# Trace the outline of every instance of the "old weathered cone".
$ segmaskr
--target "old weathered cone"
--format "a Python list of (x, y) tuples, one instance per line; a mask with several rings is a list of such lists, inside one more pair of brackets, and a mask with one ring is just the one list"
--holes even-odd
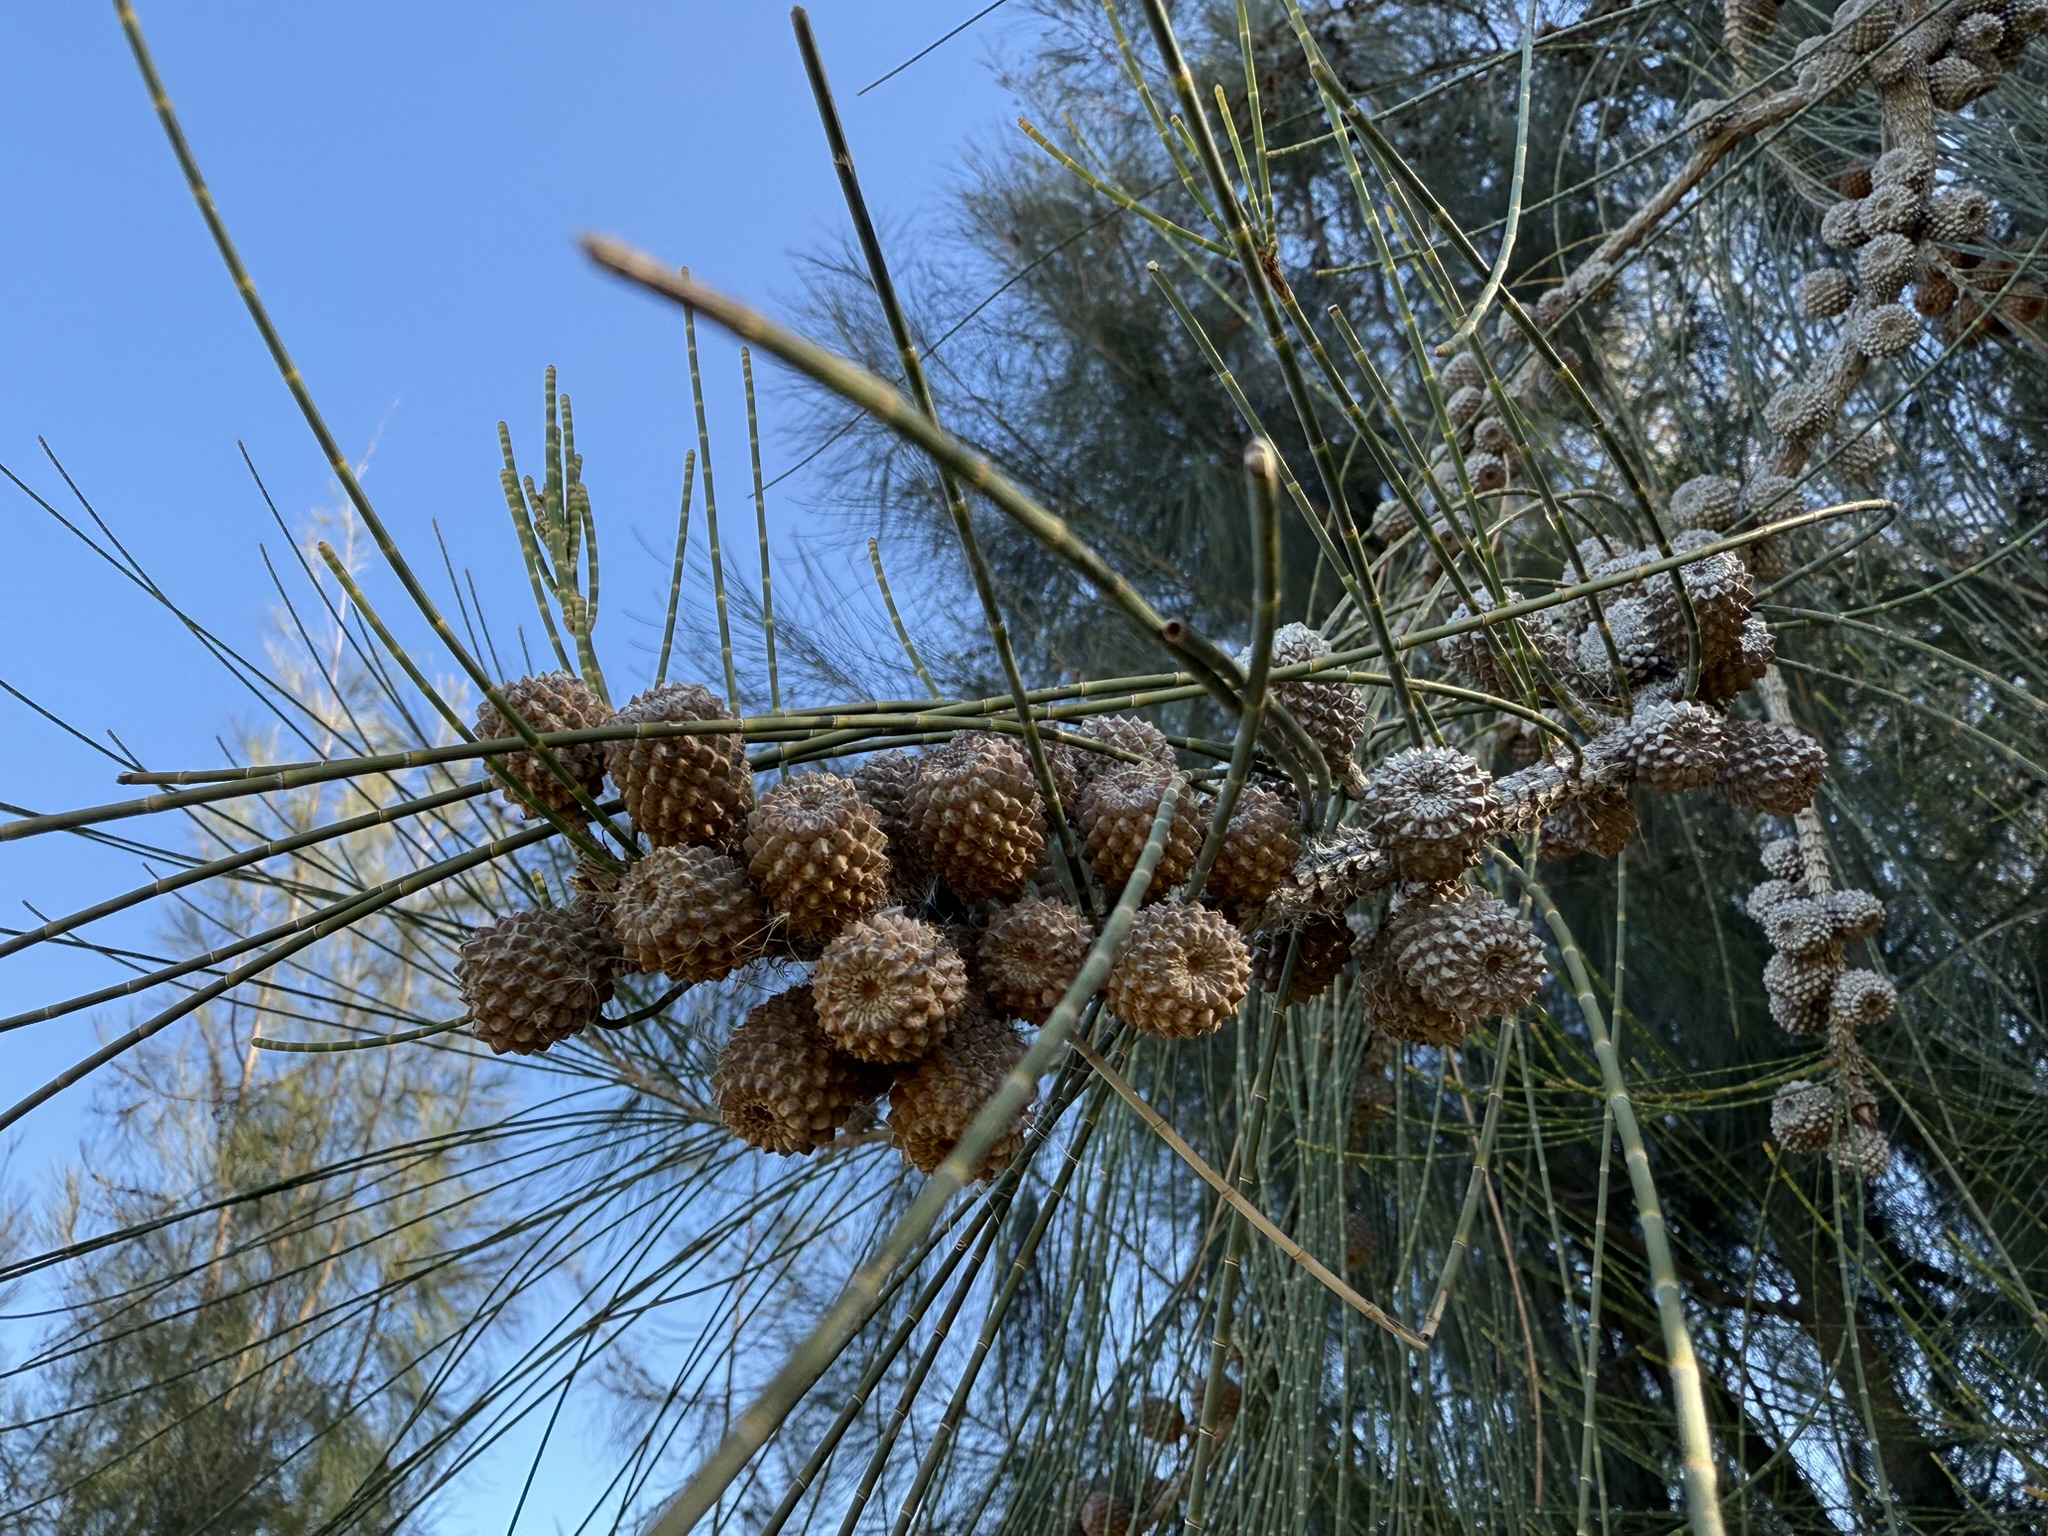
[(455, 975), (476, 1036), (498, 1054), (536, 1054), (576, 1034), (598, 1018), (624, 965), (618, 941), (598, 907), (580, 903), (521, 911), (475, 933), (462, 947)]

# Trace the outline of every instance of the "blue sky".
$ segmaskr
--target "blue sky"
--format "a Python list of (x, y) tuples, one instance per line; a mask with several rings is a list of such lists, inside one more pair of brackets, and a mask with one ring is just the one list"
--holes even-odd
[[(606, 541), (612, 656), (628, 655), (667, 575), (638, 553), (671, 539), (684, 450), (695, 442), (677, 317), (589, 269), (572, 242), (584, 228), (615, 232), (773, 309), (799, 296), (803, 255), (840, 239), (842, 207), (782, 5), (145, 4), (140, 13), (170, 92), (239, 247), (340, 442), (356, 456), (373, 449), (365, 487), (416, 561), (429, 558), (434, 517), (499, 614), (528, 603), (498, 484), (497, 420), (537, 457), (542, 367), (555, 363), (576, 402), (579, 444)], [(275, 601), (257, 547), (288, 559), (235, 446), (244, 441), (286, 520), (298, 528), (338, 494), (217, 260), (140, 86), (111, 5), (44, 2), (0, 10), (0, 204), (10, 212), (0, 257), (0, 461), (70, 513), (62, 482), (37, 443), (44, 436), (107, 521), (169, 592), (233, 645), (260, 656)], [(0, 678), (94, 734), (111, 727), (152, 766), (208, 765), (252, 704), (173, 622), (9, 485), (0, 484)], [(817, 0), (811, 11), (877, 216), (897, 231), (944, 219), (969, 144), (998, 142), (1014, 115), (987, 62), (1027, 21), (1000, 11), (863, 99), (855, 91), (979, 10), (984, 0)], [(0, 697), (0, 801), (44, 810), (123, 798), (108, 761)], [(49, 837), (0, 848), (0, 893), (18, 925), (22, 899), (59, 913), (135, 882), (136, 861)], [(0, 1037), (8, 1102), (129, 1021), (122, 1012), (69, 1018)], [(704, 355), (723, 502), (750, 523), (737, 351), (707, 331)], [(87, 1129), (88, 1091), (74, 1090), (40, 1112), (8, 1146), (7, 1197), (26, 1198)], [(805, 511), (814, 486), (800, 473), (775, 492), (770, 515), (777, 545), (868, 580), (859, 538)], [(101, 964), (40, 950), (0, 963), (0, 1015), (109, 979)], [(797, 403), (771, 365), (763, 370), (764, 452), (771, 476), (798, 456)], [(545, 1529), (579, 1503), (573, 1480), (545, 1479), (521, 1529)], [(504, 1528), (488, 1499), (447, 1528)], [(396, 585), (373, 568), (369, 588), (395, 614)]]
[[(431, 563), (433, 517), (501, 615), (527, 603), (497, 481), (496, 421), (509, 418), (518, 447), (537, 457), (542, 367), (553, 362), (575, 400), (587, 478), (607, 536), (610, 654), (640, 646), (666, 574), (639, 553), (671, 539), (684, 450), (695, 441), (676, 316), (590, 270), (572, 244), (580, 229), (613, 231), (773, 309), (799, 296), (802, 254), (840, 239), (844, 215), (782, 5), (149, 6), (140, 9), (165, 81), (240, 249), (341, 444), (371, 458), (365, 486), (416, 562)], [(0, 18), (0, 178), (11, 238), (0, 244), (0, 461), (55, 502), (67, 493), (37, 442), (44, 436), (108, 522), (170, 593), (231, 642), (259, 656), (274, 601), (257, 546), (287, 558), (235, 445), (243, 440), (289, 523), (336, 502), (336, 490), (217, 260), (145, 98), (110, 4), (26, 4)], [(254, 710), (174, 623), (10, 486), (0, 485), (0, 677), (93, 734), (112, 726), (153, 767), (217, 763), (214, 737)], [(1000, 11), (864, 98), (854, 92), (982, 8), (980, 0), (820, 1), (811, 10), (872, 201), (887, 229), (944, 219), (967, 145), (999, 140), (1014, 115), (987, 62), (1025, 21)], [(42, 810), (120, 798), (112, 764), (0, 697), (0, 799)], [(0, 847), (0, 896), (60, 912), (133, 881), (135, 866), (62, 838)], [(744, 424), (736, 352), (707, 330), (704, 361), (726, 516), (747, 516)], [(776, 542), (866, 585), (866, 554), (842, 522), (806, 517), (811, 484), (799, 473), (770, 502)], [(5, 1036), (8, 1084), (38, 1082), (85, 1047), (95, 1023), (76, 1017)], [(78, 962), (37, 951), (0, 964), (0, 1013), (46, 1000), (81, 972)], [(797, 458), (796, 402), (771, 363), (761, 373), (768, 474)], [(74, 1143), (82, 1094), (73, 1093), (16, 1148), (15, 1176)], [(395, 585), (373, 569), (368, 586), (395, 613)]]

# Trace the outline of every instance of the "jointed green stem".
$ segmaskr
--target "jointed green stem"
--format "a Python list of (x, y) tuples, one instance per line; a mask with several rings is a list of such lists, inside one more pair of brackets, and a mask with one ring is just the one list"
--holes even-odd
[(654, 684), (659, 686), (666, 681), (680, 601), (696, 463), (696, 453), (694, 449), (686, 451), (683, 482), (672, 566), (670, 587)]
[(1547, 891), (1524, 873), (1525, 886), (1558, 945), (1600, 1065), (1605, 1094), (1624, 1153), (1650, 1271), (1652, 1293), (1664, 1341), (1675, 1406), (1682, 1460), (1680, 1472), (1688, 1521), (1695, 1536), (1720, 1536), (1724, 1528), (1717, 1495), (1717, 1474), (1700, 1370), (1684, 1313), (1675, 1260), (1644, 1141), (1583, 953)]
[(871, 564), (879, 591), (896, 634), (917, 675), (933, 698), (940, 698), (940, 692), (929, 673), (911, 638), (893, 597), (882, 562), (878, 539), (870, 537), (868, 547)]

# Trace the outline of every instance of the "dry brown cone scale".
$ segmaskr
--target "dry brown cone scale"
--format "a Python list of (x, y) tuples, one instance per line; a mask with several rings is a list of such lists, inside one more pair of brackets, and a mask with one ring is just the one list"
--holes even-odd
[(1811, 805), (1826, 767), (1825, 751), (1815, 739), (1790, 726), (1730, 718), (1722, 725), (1726, 759), (1712, 783), (1716, 791), (1740, 808), (1756, 813), (1787, 816)]
[(1408, 901), (1389, 918), (1386, 933), (1388, 957), (1411, 989), (1434, 1008), (1470, 1023), (1514, 1011), (1533, 997), (1548, 973), (1542, 945), (1530, 925), (1512, 908), (1491, 895), (1468, 886), (1459, 886)]
[(1291, 872), (1303, 848), (1294, 810), (1282, 796), (1260, 785), (1246, 786), (1234, 807), (1220, 848), (1203, 889), (1204, 897), (1228, 909), (1254, 907), (1277, 890)]
[(1285, 999), (1286, 1004), (1306, 1003), (1321, 995), (1337, 980), (1354, 955), (1355, 936), (1349, 924), (1341, 917), (1318, 915), (1298, 930), (1269, 930), (1259, 934), (1253, 944), (1253, 973), (1261, 989), (1270, 996), (1278, 993), (1288, 954), (1298, 935), (1298, 952)]
[(849, 780), (827, 773), (814, 773), (791, 779), (765, 795), (750, 816), (744, 846), (750, 876), (773, 910), (784, 916), (790, 937), (801, 944), (821, 944), (880, 907), (886, 895), (888, 875), (885, 837), (876, 818)]
[(887, 840), (892, 897), (909, 906), (923, 903), (936, 875), (918, 832), (913, 800), (921, 769), (920, 759), (908, 751), (892, 750), (864, 757), (850, 775), (862, 798), (874, 812)]
[[(1120, 892), (1146, 847), (1160, 802), (1173, 776), (1167, 769), (1150, 764), (1119, 765), (1098, 775), (1086, 793), (1084, 854), (1106, 891)], [(1206, 831), (1206, 799), (1184, 785), (1176, 801), (1165, 844), (1145, 896), (1148, 902), (1163, 900), (1191, 872)]]
[(1540, 836), (1540, 856), (1547, 860), (1563, 859), (1584, 851), (1604, 860), (1618, 856), (1636, 836), (1641, 824), (1626, 789), (1615, 786), (1597, 792), (1567, 799), (1542, 822)]
[(1469, 1032), (1471, 1020), (1453, 1014), (1434, 1004), (1407, 980), (1395, 959), (1389, 936), (1384, 930), (1365, 950), (1360, 989), (1365, 1000), (1367, 1017), (1375, 1031), (1396, 1040), (1423, 1046), (1455, 1046), (1461, 1044)]
[(1389, 758), (1373, 773), (1366, 789), (1363, 806), (1375, 841), (1394, 861), (1404, 880), (1433, 881), (1452, 879), (1476, 861), (1494, 826), (1496, 807), (1490, 777), (1474, 759), (1454, 748), (1410, 748)]
[(830, 1143), (856, 1111), (879, 1096), (890, 1084), (887, 1069), (857, 1062), (835, 1051), (819, 1026), (810, 987), (799, 987), (776, 995), (750, 1012), (724, 1045), (713, 1078), (714, 1097), (726, 1125), (752, 1146), (783, 1155), (804, 1155)]
[[(1352, 683), (1305, 678), (1274, 684), (1274, 696), (1322, 751), (1334, 782), (1344, 782), (1369, 718), (1363, 691)], [(1304, 623), (1289, 623), (1275, 632), (1271, 646), (1272, 665), (1282, 667), (1311, 662), (1331, 653), (1330, 641)], [(1249, 652), (1240, 656), (1240, 665), (1248, 664)]]
[(1187, 1420), (1181, 1406), (1173, 1399), (1155, 1394), (1146, 1394), (1133, 1407), (1133, 1420), (1140, 1433), (1146, 1438), (1161, 1444), (1176, 1444), (1185, 1435)]
[(1106, 1489), (1098, 1488), (1090, 1492), (1080, 1508), (1079, 1525), (1084, 1536), (1134, 1536), (1139, 1524), (1138, 1511), (1131, 1501)]
[(940, 881), (966, 901), (1008, 900), (1024, 889), (1040, 859), (1046, 840), (1043, 804), (1024, 754), (1001, 735), (977, 733), (962, 735), (925, 758), (907, 804), (920, 851), (930, 859)]
[(1069, 903), (1028, 897), (997, 912), (980, 939), (977, 954), (980, 980), (991, 1007), (1035, 1025), (1043, 1024), (1082, 968), (1094, 935), (1082, 913)]
[(534, 1055), (578, 1033), (597, 1020), (624, 965), (618, 942), (598, 907), (580, 902), (519, 912), (473, 934), (462, 947), (455, 975), (476, 1036), (498, 1054)]
[[(896, 1145), (910, 1164), (927, 1175), (936, 1170), (981, 1110), (1023, 1058), (1026, 1047), (1010, 1025), (983, 1012), (969, 1012), (956, 1019), (947, 1035), (925, 1058), (903, 1072), (890, 1091), (890, 1127)], [(995, 1177), (1022, 1149), (1029, 1111), (1022, 1111), (991, 1149), (972, 1176), (985, 1180)]]
[(953, 1016), (968, 999), (965, 963), (939, 928), (897, 912), (886, 912), (849, 927), (827, 945), (814, 968), (812, 988), (820, 1026), (838, 1050), (861, 1061), (904, 1064), (925, 1057), (945, 1034)]
[(1251, 958), (1241, 934), (1219, 913), (1198, 905), (1174, 902), (1142, 909), (1136, 916), (1125, 945), (1104, 986), (1104, 1001), (1117, 1017), (1141, 1032), (1176, 1038), (1189, 1038), (1214, 1032), (1230, 1020), (1249, 989)]
[(703, 983), (719, 981), (763, 954), (771, 918), (741, 863), (709, 846), (660, 847), (631, 865), (611, 897), (612, 922), (629, 965), (642, 972), (661, 972), (677, 981)]
[[(499, 692), (535, 734), (598, 728), (608, 722), (612, 713), (582, 680), (565, 671), (528, 676), (506, 683)], [(535, 752), (519, 751), (500, 757), (495, 761), (541, 805), (562, 815), (584, 819), (574, 794)], [(600, 742), (552, 747), (554, 759), (588, 796), (595, 797), (605, 775), (605, 748)], [(479, 740), (507, 739), (518, 734), (488, 699), (477, 710), (474, 727)], [(535, 812), (509, 785), (500, 790), (506, 800), (530, 818)]]
[[(1159, 727), (1136, 715), (1124, 714), (1092, 717), (1075, 728), (1075, 734), (1093, 739), (1142, 761), (1154, 763), (1170, 772), (1178, 767), (1173, 748)], [(1124, 764), (1124, 760), (1104, 753), (1062, 743), (1053, 750), (1064, 771), (1059, 787), (1071, 815), (1077, 815), (1080, 801), (1097, 775)]]
[[(605, 744), (604, 759), (635, 827), (657, 847), (705, 843), (730, 850), (738, 844), (754, 801), (753, 782), (743, 739), (736, 731), (621, 740)], [(665, 683), (637, 695), (615, 716), (615, 724), (682, 723), (733, 719), (721, 700), (705, 685)]]

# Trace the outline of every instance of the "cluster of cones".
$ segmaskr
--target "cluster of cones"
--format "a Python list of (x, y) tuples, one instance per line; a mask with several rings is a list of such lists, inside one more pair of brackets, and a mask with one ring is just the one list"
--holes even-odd
[[(713, 1084), (721, 1115), (749, 1143), (786, 1155), (824, 1147), (887, 1093), (891, 1139), (917, 1168), (934, 1169), (1025, 1054), (1016, 1025), (1041, 1025), (1080, 971), (1099, 929), (1053, 873), (1058, 840), (1024, 751), (1007, 735), (968, 732), (925, 752), (885, 751), (846, 773), (804, 771), (759, 794), (732, 716), (707, 687), (664, 683), (613, 713), (576, 677), (556, 672), (508, 684), (503, 697), (539, 733), (631, 724), (646, 734), (500, 757), (510, 800), (585, 819), (608, 776), (645, 852), (609, 873), (586, 864), (570, 903), (518, 913), (471, 937), (457, 972), (477, 1035), (498, 1052), (539, 1052), (599, 1021), (620, 975), (659, 973), (685, 986), (722, 981), (763, 960), (809, 965), (809, 979), (756, 1007), (725, 1043)], [(1531, 675), (1555, 702), (1555, 735), (1595, 722), (1582, 748), (1551, 748), (1531, 734), (1520, 769), (1497, 781), (1469, 754), (1448, 746), (1407, 748), (1362, 774), (1355, 759), (1368, 718), (1359, 688), (1343, 678), (1285, 677), (1273, 692), (1334, 767), (1359, 815), (1333, 838), (1307, 834), (1289, 782), (1257, 778), (1241, 792), (1204, 882), (1188, 884), (1216, 808), (1205, 792), (1182, 783), (1145, 902), (1102, 989), (1107, 1008), (1132, 1029), (1172, 1039), (1208, 1035), (1233, 1018), (1254, 980), (1293, 1004), (1313, 999), (1355, 966), (1358, 995), (1376, 1035), (1442, 1047), (1531, 998), (1547, 974), (1542, 945), (1522, 914), (1464, 879), (1494, 839), (1539, 827), (1546, 856), (1617, 852), (1637, 830), (1629, 790), (1712, 787), (1746, 810), (1785, 816), (1811, 802), (1825, 759), (1803, 733), (1727, 711), (1769, 661), (1770, 637), (1750, 611), (1751, 582), (1739, 560), (1721, 555), (1632, 584), (1598, 611), (1551, 610), (1467, 633), (1444, 652), (1473, 685), (1506, 694)], [(1089, 718), (1048, 750), (1054, 784), (1104, 907), (1135, 869), (1178, 768), (1168, 738), (1140, 717)], [(1327, 640), (1298, 623), (1274, 636), (1274, 664), (1297, 668), (1329, 655)], [(1588, 551), (1601, 573), (1631, 570), (1651, 553)], [(1024, 1131), (1021, 1114), (981, 1170), (1006, 1163)], [(1377, 924), (1351, 910), (1364, 894), (1389, 891)], [(494, 706), (484, 706), (479, 736), (509, 736)]]
[[(926, 753), (881, 752), (848, 774), (804, 772), (757, 795), (741, 739), (719, 699), (703, 686), (663, 684), (613, 714), (577, 678), (558, 672), (508, 684), (505, 698), (538, 733), (620, 724), (709, 723), (710, 729), (556, 748), (574, 790), (537, 753), (513, 752), (499, 761), (522, 791), (506, 798), (583, 818), (609, 776), (637, 835), (653, 846), (616, 873), (585, 865), (567, 905), (525, 910), (471, 936), (457, 974), (476, 1034), (497, 1052), (538, 1053), (598, 1022), (620, 976), (656, 972), (684, 985), (720, 982), (761, 960), (809, 964), (809, 980), (755, 1007), (723, 1046), (713, 1086), (722, 1118), (750, 1144), (784, 1154), (823, 1147), (887, 1093), (891, 1138), (915, 1167), (933, 1170), (1024, 1055), (1015, 1023), (1042, 1024), (1080, 970), (1098, 931), (1084, 911), (1058, 893), (1046, 809), (1021, 749), (1000, 734), (968, 733)], [(1209, 878), (1207, 901), (1170, 899), (1195, 862), (1212, 811), (1204, 795), (1184, 788), (1145, 904), (1103, 989), (1107, 1005), (1132, 1028), (1172, 1038), (1208, 1034), (1232, 1018), (1251, 985), (1252, 949), (1226, 913), (1261, 899), (1287, 874), (1301, 846), (1293, 809), (1276, 791), (1254, 786), (1241, 799)], [(1090, 744), (1054, 748), (1055, 772), (1097, 885), (1114, 897), (1137, 864), (1176, 766), (1166, 737), (1143, 719), (1091, 720), (1076, 733)], [(984, 1174), (1009, 1161), (1024, 1131), (1021, 1115), (984, 1161)], [(488, 704), (477, 720), (482, 738), (511, 734)]]
[[(1772, 1103), (1772, 1134), (1782, 1147), (1799, 1155), (1831, 1152), (1843, 1169), (1868, 1180), (1880, 1176), (1889, 1162), (1889, 1141), (1877, 1122), (1877, 1104), (1865, 1081), (1856, 1033), (1889, 1017), (1898, 1002), (1893, 984), (1875, 970), (1846, 966), (1844, 944), (1873, 938), (1881, 928), (1885, 909), (1875, 896), (1858, 889), (1835, 890), (1812, 878), (1812, 868), (1797, 836), (1765, 842), (1761, 856), (1769, 877), (1750, 892), (1746, 910), (1765, 932), (1774, 952), (1763, 973), (1772, 1016), (1791, 1035), (1828, 1037), (1835, 1069), (1829, 1084), (1795, 1080), (1780, 1090)], [(1838, 1118), (1847, 1121), (1842, 1137), (1835, 1136)]]

